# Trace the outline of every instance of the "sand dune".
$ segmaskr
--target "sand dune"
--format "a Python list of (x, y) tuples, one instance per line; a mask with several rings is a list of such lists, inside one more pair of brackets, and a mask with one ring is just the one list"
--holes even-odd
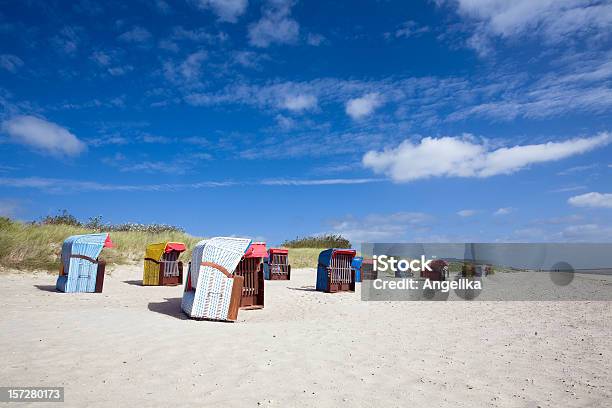
[(610, 405), (612, 368), (611, 302), (360, 302), (359, 293), (326, 294), (314, 292), (315, 269), (294, 270), (291, 282), (266, 282), (266, 305), (264, 310), (241, 311), (236, 324), (189, 320), (180, 311), (181, 287), (140, 287), (141, 272), (139, 267), (120, 267), (107, 277), (103, 294), (63, 294), (54, 292), (55, 276), (43, 274), (29, 275), (6, 273), (0, 276), (0, 296), (3, 312), (0, 321), (0, 358), (3, 363), (0, 386), (64, 386), (66, 406), (124, 406), (135, 404), (146, 406), (190, 405), (199, 406), (380, 406), (577, 407)]

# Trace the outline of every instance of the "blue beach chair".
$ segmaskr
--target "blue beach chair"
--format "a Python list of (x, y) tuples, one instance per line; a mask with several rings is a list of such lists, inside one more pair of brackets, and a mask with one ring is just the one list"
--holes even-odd
[(342, 291), (355, 291), (355, 272), (352, 267), (352, 263), (357, 251), (350, 249), (327, 249), (320, 253), (318, 261), (316, 290), (330, 293)]
[(97, 259), (103, 248), (113, 246), (112, 242), (108, 233), (77, 235), (68, 237), (64, 242), (62, 246), (60, 274), (56, 283), (56, 289), (60, 291), (69, 293), (78, 292), (101, 293), (103, 286), (105, 266), (105, 261)]

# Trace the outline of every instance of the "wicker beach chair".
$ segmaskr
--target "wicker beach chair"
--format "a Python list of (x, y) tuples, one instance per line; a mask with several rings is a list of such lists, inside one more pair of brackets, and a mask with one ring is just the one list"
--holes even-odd
[(186, 250), (184, 243), (174, 242), (164, 242), (147, 245), (144, 261), (143, 285), (173, 286), (182, 284), (183, 270), (183, 263), (178, 260), (179, 255)]
[(182, 310), (189, 316), (193, 318), (232, 321), (236, 320), (240, 304), (244, 279), (240, 276), (235, 276), (233, 272), (245, 253), (251, 242), (250, 239), (240, 238), (217, 237), (198, 242), (193, 251), (181, 304)]
[(316, 290), (330, 293), (342, 291), (355, 291), (355, 272), (351, 265), (352, 261), (356, 254), (356, 250), (346, 249), (328, 249), (321, 252), (319, 256), (317, 272)]
[(249, 247), (241, 260), (235, 270), (234, 275), (243, 277), (244, 281), (242, 291), (240, 309), (260, 309), (264, 307), (264, 289), (263, 260), (267, 255), (265, 242), (254, 242)]
[(288, 260), (288, 249), (270, 248), (268, 252), (268, 256), (264, 260), (264, 278), (267, 280), (290, 280), (291, 270)]
[(101, 233), (99, 234), (91, 234), (70, 236), (64, 242), (62, 247), (60, 273), (56, 283), (56, 289), (62, 292), (94, 292), (101, 293), (103, 288), (105, 265), (105, 261), (98, 259), (103, 248), (113, 246), (112, 242), (108, 233)]

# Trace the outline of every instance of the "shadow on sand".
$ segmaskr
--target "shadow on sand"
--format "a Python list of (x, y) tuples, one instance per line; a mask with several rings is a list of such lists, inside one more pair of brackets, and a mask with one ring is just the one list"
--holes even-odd
[(142, 284), (142, 280), (127, 280), (122, 282), (125, 283), (136, 286), (143, 286)]
[(301, 291), (316, 291), (316, 288), (313, 286), (303, 286), (301, 287), (289, 287), (286, 289)]
[(34, 286), (38, 289), (42, 291), (51, 292), (59, 292), (56, 288), (56, 286), (54, 285), (32, 285)]
[(182, 320), (186, 320), (189, 318), (181, 311), (181, 298), (166, 298), (164, 302), (152, 302), (148, 304), (148, 309), (155, 312), (176, 318)]

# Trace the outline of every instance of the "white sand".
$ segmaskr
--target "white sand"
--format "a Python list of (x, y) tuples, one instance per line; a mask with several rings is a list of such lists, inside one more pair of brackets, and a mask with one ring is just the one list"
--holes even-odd
[(326, 294), (313, 291), (315, 273), (314, 269), (295, 270), (291, 282), (266, 282), (266, 306), (264, 310), (241, 311), (236, 324), (188, 320), (180, 311), (181, 287), (142, 287), (140, 267), (121, 267), (106, 278), (103, 294), (63, 294), (54, 292), (55, 276), (4, 274), (0, 276), (0, 301), (3, 309), (0, 321), (0, 386), (64, 386), (67, 406), (127, 406), (135, 403), (144, 406), (192, 405), (197, 406), (361, 406), (434, 407), (438, 406), (493, 407), (569, 407), (610, 406), (612, 402), (612, 302), (360, 302), (358, 293)]

